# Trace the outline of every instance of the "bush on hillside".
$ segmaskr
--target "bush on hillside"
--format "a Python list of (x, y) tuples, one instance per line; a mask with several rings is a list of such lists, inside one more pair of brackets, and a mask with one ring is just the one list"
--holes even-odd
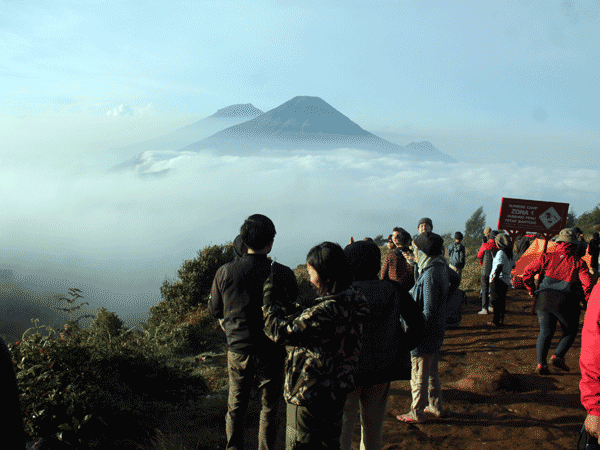
[(184, 261), (176, 280), (165, 280), (160, 290), (163, 300), (156, 305), (150, 308), (150, 316), (143, 329), (158, 347), (159, 352), (166, 348), (179, 354), (193, 352), (197, 353), (210, 347), (220, 333), (217, 322), (208, 313), (207, 304), (213, 280), (219, 267), (233, 260), (234, 255), (232, 244), (209, 246), (198, 252), (196, 258)]
[(192, 387), (196, 395), (206, 392), (207, 388), (201, 377), (191, 375), (194, 367), (177, 361), (171, 362), (168, 355), (155, 353), (155, 344), (142, 333), (135, 333), (121, 327), (120, 319), (113, 313), (101, 308), (96, 316), (95, 325), (86, 330), (79, 327), (74, 320), (60, 331), (34, 321), (34, 326), (24, 333), (21, 340), (9, 346), (14, 369), (21, 394), (20, 398), (25, 429), (31, 441), (42, 436), (51, 449), (55, 445), (62, 449), (65, 443), (74, 448), (108, 448), (115, 434), (122, 433), (128, 438), (144, 435), (151, 428), (144, 429), (148, 414), (144, 409), (146, 397), (161, 400), (177, 398), (184, 383)]

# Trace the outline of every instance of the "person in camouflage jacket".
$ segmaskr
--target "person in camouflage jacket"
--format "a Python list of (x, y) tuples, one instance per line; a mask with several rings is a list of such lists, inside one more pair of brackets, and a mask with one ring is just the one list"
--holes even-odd
[(311, 249), (307, 258), (307, 266), (312, 283), (320, 295), (309, 308), (301, 309), (298, 304), (294, 312), (281, 306), (277, 298), (272, 297), (273, 289), (272, 276), (264, 284), (263, 313), (265, 324), (264, 333), (276, 343), (286, 345), (287, 353), (285, 369), (284, 398), (287, 404), (286, 450), (315, 449), (339, 449), (343, 408), (347, 394), (355, 388), (353, 374), (358, 364), (361, 342), (362, 322), (369, 313), (368, 303), (363, 295), (351, 287), (352, 275), (345, 254), (339, 245), (325, 242)]

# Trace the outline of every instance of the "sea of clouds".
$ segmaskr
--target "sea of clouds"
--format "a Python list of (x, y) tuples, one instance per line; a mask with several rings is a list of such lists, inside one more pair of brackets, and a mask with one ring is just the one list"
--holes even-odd
[(464, 230), (464, 223), (479, 206), (484, 206), (488, 224), (496, 227), (502, 197), (525, 198), (569, 203), (578, 214), (595, 207), (600, 186), (600, 170), (594, 168), (570, 169), (497, 161), (486, 163), (414, 161), (405, 157), (344, 148), (325, 152), (306, 151), (264, 152), (248, 157), (220, 155), (214, 152), (144, 152), (132, 169), (116, 172), (108, 171), (114, 159), (110, 154), (81, 154), (69, 151), (39, 158), (7, 158), (0, 167), (0, 186), (4, 195), (0, 227), (0, 255), (4, 269), (11, 269), (30, 285), (65, 294), (69, 287), (80, 287), (92, 305), (104, 306), (121, 314), (141, 312), (160, 301), (159, 288), (165, 278), (174, 278), (183, 261), (194, 257), (204, 246), (232, 241), (245, 218), (254, 213), (264, 213), (274, 220), (277, 231), (272, 257), (293, 268), (302, 263), (310, 247), (326, 239), (345, 245), (350, 239), (389, 234), (394, 226), (401, 226), (414, 233), (419, 217), (432, 217), (435, 231), (440, 233)]

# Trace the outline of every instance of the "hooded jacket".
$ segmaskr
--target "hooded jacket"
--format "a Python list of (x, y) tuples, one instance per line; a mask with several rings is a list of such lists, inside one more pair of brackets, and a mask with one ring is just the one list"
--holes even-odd
[(434, 257), (428, 264), (424, 266), (420, 275), (413, 288), (410, 292), (416, 302), (422, 309), (425, 322), (425, 327), (424, 338), (422, 342), (419, 346), (412, 350), (411, 355), (416, 356), (423, 354), (431, 354), (438, 353), (442, 345), (445, 336), (447, 313), (449, 294), (455, 290), (458, 286), (454, 280), (458, 280), (458, 276), (452, 278), (454, 284), (450, 287), (449, 268), (443, 257)]
[[(592, 288), (591, 279), (587, 264), (577, 256), (578, 249), (577, 245), (564, 242), (560, 242), (553, 253), (544, 253), (537, 259), (529, 264), (525, 269), (522, 276), (523, 282), (530, 294), (537, 294), (542, 291), (553, 290), (567, 294), (572, 292), (573, 288), (573, 284), (581, 282), (586, 302), (588, 299)], [(534, 276), (539, 273), (541, 280), (537, 291), (535, 288), (535, 283)]]

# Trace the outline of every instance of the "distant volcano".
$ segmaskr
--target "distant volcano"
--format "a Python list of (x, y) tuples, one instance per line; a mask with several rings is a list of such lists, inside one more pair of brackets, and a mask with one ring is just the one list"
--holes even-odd
[(374, 150), (379, 152), (405, 154), (418, 159), (456, 161), (451, 157), (444, 154), (427, 142), (402, 147), (380, 138), (366, 131), (319, 97), (298, 96), (255, 118), (223, 130), (205, 139), (181, 149), (188, 151), (199, 151), (205, 149), (213, 149), (228, 154), (249, 155), (261, 150), (319, 149), (323, 150), (347, 147), (359, 149)]
[(225, 118), (252, 117), (256, 117), (263, 114), (263, 112), (252, 105), (253, 104), (247, 103), (249, 104), (237, 104), (226, 107), (218, 110), (216, 113), (208, 118)]
[(116, 151), (119, 155), (120, 160), (134, 158), (112, 167), (110, 171), (127, 169), (139, 163), (139, 155), (148, 151), (156, 152), (175, 151), (206, 138), (221, 130), (254, 118), (263, 114), (261, 110), (255, 108), (251, 103), (246, 104), (236, 104), (220, 109), (212, 115), (191, 124), (178, 129), (168, 134), (157, 137), (146, 141), (121, 148)]

